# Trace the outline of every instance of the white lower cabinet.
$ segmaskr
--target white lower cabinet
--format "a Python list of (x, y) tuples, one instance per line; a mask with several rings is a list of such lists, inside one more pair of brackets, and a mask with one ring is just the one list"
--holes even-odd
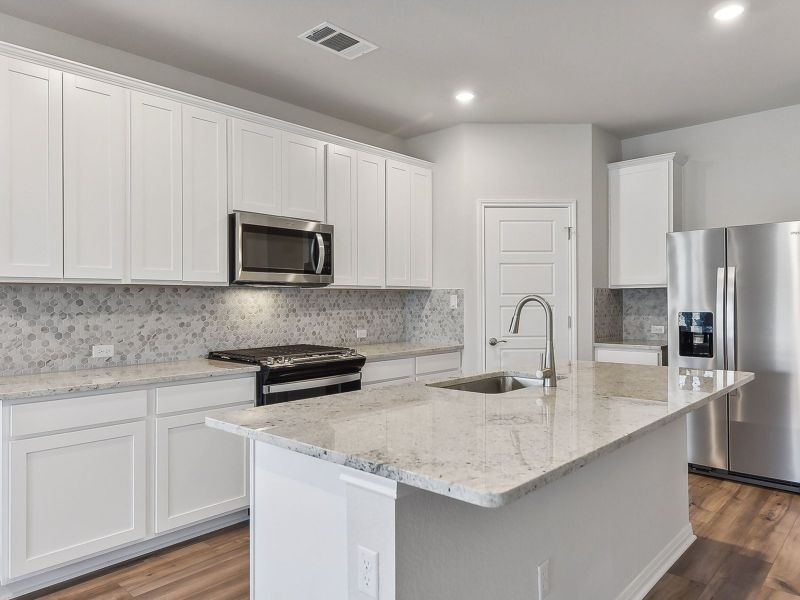
[(373, 361), (366, 363), (362, 371), (362, 386), (372, 388), (382, 387), (413, 382), (424, 382), (435, 381), (461, 375), (461, 351), (449, 352), (423, 355), (415, 357)]
[(0, 414), (10, 422), (3, 427), (2, 454), (7, 460), (0, 498), (4, 516), (0, 546), (9, 550), (0, 556), (0, 579), (24, 586), (52, 585), (53, 575), (69, 565), (70, 577), (76, 577), (141, 551), (158, 547), (158, 538), (164, 534), (162, 545), (206, 531), (216, 517), (221, 526), (243, 519), (249, 503), (248, 446), (244, 438), (205, 426), (205, 417), (230, 408), (253, 406), (256, 388), (253, 374), (235, 376), (77, 396), (64, 396), (0, 406)]
[(146, 489), (147, 456), (146, 447), (146, 425), (144, 420), (16, 441), (9, 443), (9, 575), (14, 578), (89, 556), (146, 537)]
[(248, 446), (245, 438), (210, 428), (205, 425), (205, 417), (218, 411), (199, 411), (199, 412), (156, 418), (156, 442), (155, 531), (159, 533), (246, 507), (249, 503), (248, 486)]
[(630, 364), (660, 366), (666, 362), (663, 359), (663, 352), (658, 349), (628, 349), (622, 348), (618, 349), (602, 347), (595, 348), (595, 362), (604, 362)]

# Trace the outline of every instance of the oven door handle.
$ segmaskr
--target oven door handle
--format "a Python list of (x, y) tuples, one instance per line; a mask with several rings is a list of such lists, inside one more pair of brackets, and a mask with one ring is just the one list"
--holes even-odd
[(354, 373), (338, 376), (312, 379), (294, 382), (279, 384), (263, 385), (263, 393), (267, 394), (302, 390), (353, 382), (361, 379), (361, 373)]
[(320, 233), (316, 233), (315, 236), (318, 258), (317, 264), (315, 268), (315, 274), (321, 274), (325, 263), (326, 256), (326, 252), (325, 248), (323, 235)]

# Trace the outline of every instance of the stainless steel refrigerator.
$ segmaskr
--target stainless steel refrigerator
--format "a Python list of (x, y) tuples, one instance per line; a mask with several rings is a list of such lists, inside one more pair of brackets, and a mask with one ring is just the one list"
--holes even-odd
[(755, 372), (756, 379), (737, 392), (721, 398), (689, 416), (689, 461), (694, 469), (736, 479), (751, 480), (797, 491), (800, 486), (800, 221), (673, 233), (667, 236), (668, 264), (668, 324), (669, 364), (702, 369), (726, 369)]

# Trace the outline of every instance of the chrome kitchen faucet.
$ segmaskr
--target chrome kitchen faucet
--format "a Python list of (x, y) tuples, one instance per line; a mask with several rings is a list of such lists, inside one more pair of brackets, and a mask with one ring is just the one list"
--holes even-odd
[(544, 354), (540, 356), (540, 367), (536, 373), (536, 377), (542, 379), (543, 387), (557, 387), (557, 379), (554, 354), (553, 327), (553, 314), (551, 305), (541, 296), (537, 294), (531, 294), (522, 298), (516, 305), (509, 329), (509, 333), (518, 334), (521, 312), (525, 305), (533, 301), (539, 303), (545, 311), (546, 321), (546, 349)]

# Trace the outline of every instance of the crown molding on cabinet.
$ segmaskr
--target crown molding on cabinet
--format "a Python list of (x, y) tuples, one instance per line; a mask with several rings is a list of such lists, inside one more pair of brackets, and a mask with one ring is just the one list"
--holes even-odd
[(1, 41), (0, 42), (0, 55), (27, 61), (47, 67), (103, 81), (145, 93), (159, 96), (197, 107), (221, 113), (228, 117), (242, 119), (278, 128), (285, 131), (315, 138), (328, 143), (346, 146), (353, 149), (380, 155), (387, 158), (399, 160), (425, 168), (433, 168), (433, 163), (367, 144), (320, 131), (271, 117), (263, 114), (250, 111), (130, 77)]
[(611, 163), (607, 165), (609, 169), (616, 169), (633, 166), (649, 164), (670, 160), (681, 166), (685, 165), (688, 159), (685, 155), (677, 152), (671, 152), (658, 155), (644, 157)]

